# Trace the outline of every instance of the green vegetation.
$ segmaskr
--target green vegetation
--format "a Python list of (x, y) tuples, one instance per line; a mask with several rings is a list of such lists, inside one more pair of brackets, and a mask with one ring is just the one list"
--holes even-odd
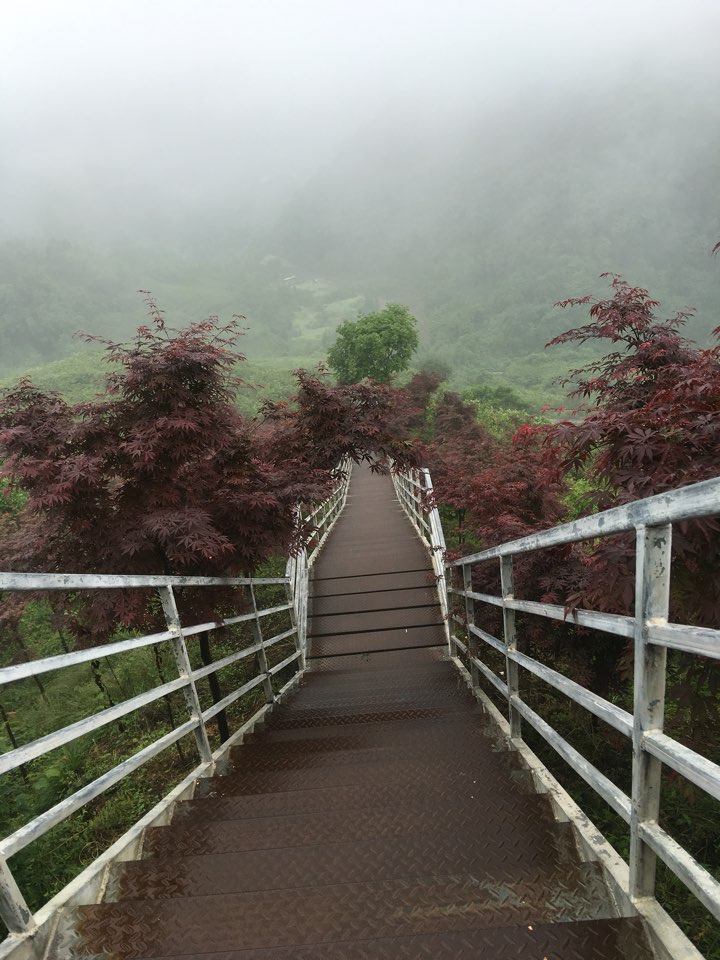
[(347, 321), (338, 327), (336, 340), (328, 354), (329, 364), (341, 384), (357, 383), (366, 378), (370, 378), (380, 383), (390, 383), (398, 374), (406, 369), (418, 345), (417, 322), (406, 307), (392, 302), (381, 311), (360, 315), (356, 321)]
[[(30, 377), (36, 386), (45, 391), (57, 391), (69, 404), (91, 401), (102, 391), (105, 375), (111, 370), (111, 366), (104, 362), (101, 351), (85, 350), (42, 366), (19, 370), (0, 378), (0, 389), (12, 386), (20, 377)], [(236, 372), (248, 385), (237, 390), (236, 405), (244, 416), (254, 416), (264, 399), (283, 399), (291, 394), (297, 387), (297, 382), (291, 372), (297, 368), (312, 368), (316, 362), (313, 357), (300, 357), (286, 358), (279, 357), (248, 360), (237, 364)]]
[[(38, 909), (132, 825), (199, 763), (193, 735), (188, 736), (10, 859), (11, 868), (32, 909)], [(0, 699), (0, 751), (4, 752), (173, 679), (178, 673), (169, 644), (119, 654), (5, 686)], [(7, 835), (184, 721), (188, 711), (181, 693), (174, 693), (118, 721), (32, 762), (0, 778), (0, 835)], [(26, 608), (15, 643), (5, 643), (0, 654), (0, 665), (62, 653), (67, 647), (67, 637), (54, 627), (50, 607), (38, 602)], [(256, 642), (250, 623), (215, 631), (211, 636), (212, 660), (218, 660)], [(262, 687), (256, 687), (224, 712), (232, 732), (263, 703)], [(250, 657), (219, 672), (223, 696), (254, 677), (255, 659)], [(263, 619), (266, 638), (290, 628), (287, 612)], [(283, 588), (258, 588), (259, 607), (283, 603)], [(293, 640), (289, 639), (273, 646), (268, 653), (270, 667), (294, 652)], [(204, 664), (197, 637), (187, 641), (192, 667), (197, 668)], [(211, 705), (214, 698), (207, 679), (197, 685), (203, 710)], [(293, 664), (273, 677), (274, 689), (280, 689), (294, 669)], [(212, 748), (220, 744), (217, 722), (208, 725)], [(277, 564), (269, 563), (262, 573), (277, 576)], [(119, 632), (107, 640), (120, 640), (126, 635)], [(245, 598), (238, 596), (238, 607), (244, 608)]]

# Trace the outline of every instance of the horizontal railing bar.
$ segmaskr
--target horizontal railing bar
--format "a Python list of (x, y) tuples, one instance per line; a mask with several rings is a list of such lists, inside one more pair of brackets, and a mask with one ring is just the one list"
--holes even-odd
[(470, 623), (467, 628), (486, 643), (511, 660), (538, 677), (626, 736), (632, 736), (633, 726), (633, 718), (631, 714), (592, 692), (559, 672), (516, 650), (508, 650), (503, 642)]
[(118, 641), (101, 646), (84, 649), (0, 668), (0, 686), (8, 683), (101, 658), (167, 641), (177, 636), (174, 631), (165, 631), (160, 633)]
[[(248, 613), (236, 616), (219, 621), (209, 622), (188, 627), (183, 627), (183, 634), (187, 637), (210, 631), (243, 622), (245, 622), (255, 619), (256, 615), (254, 611)], [(292, 604), (288, 603), (278, 606), (257, 611), (257, 617), (264, 617), (288, 610)]]
[(631, 814), (631, 802), (628, 796), (591, 764), (552, 727), (534, 711), (518, 696), (511, 697), (512, 705), (521, 715), (576, 772), (603, 798), (616, 813), (629, 823)]
[(263, 641), (266, 648), (271, 646), (288, 638), (297, 633), (297, 626), (293, 626), (282, 633), (266, 640)]
[(12, 573), (2, 572), (0, 576), (0, 590), (30, 590), (34, 591), (57, 590), (151, 588), (165, 587), (204, 586), (259, 586), (287, 584), (287, 578), (224, 578), (191, 576), (127, 575), (59, 574)]
[(264, 673), (255, 677), (250, 681), (210, 707), (203, 711), (202, 715), (203, 720), (207, 722), (256, 686), (263, 682), (265, 678)]
[[(311, 520), (323, 509), (327, 509), (329, 514), (334, 509), (341, 498), (342, 484), (341, 487), (326, 500), (319, 504), (311, 513), (304, 517), (304, 521), (307, 522)], [(322, 524), (326, 523), (326, 518), (323, 518)], [(321, 529), (318, 525), (315, 529)]]
[(501, 607), (503, 606), (503, 598), (492, 595), (470, 591), (463, 590), (452, 587), (447, 591), (459, 597), (467, 598), (493, 605)]
[(629, 638), (634, 637), (635, 623), (634, 618), (625, 616), (587, 610), (579, 610), (568, 611), (562, 606), (512, 598), (503, 599), (496, 596), (453, 588), (452, 591), (455, 595), (506, 608), (563, 622), (570, 626), (582, 626)]
[(251, 612), (239, 615), (217, 621), (203, 623), (191, 626), (183, 626), (182, 631), (186, 637), (203, 633), (244, 622), (254, 619), (256, 613)]
[[(156, 644), (175, 638), (177, 634), (173, 631), (165, 631), (160, 633), (138, 637), (40, 659), (0, 668), (0, 686), (13, 682), (56, 670)], [(256, 616), (252, 612), (223, 620), (183, 628), (183, 635), (189, 636), (252, 619)], [(266, 616), (290, 609), (290, 603), (258, 612), (258, 616)]]
[(688, 888), (716, 919), (720, 919), (720, 882), (655, 822), (639, 823), (638, 829), (641, 837), (667, 865), (670, 869)]
[(257, 643), (247, 647), (209, 665), (198, 669), (192, 672), (191, 676), (193, 680), (201, 679), (216, 672), (257, 652), (264, 647), (268, 648), (288, 638), (297, 632), (297, 628), (293, 627), (288, 630), (267, 640), (262, 643)]
[(629, 531), (641, 525), (652, 526), (698, 518), (720, 511), (720, 478), (714, 478), (654, 496), (583, 518), (491, 548), (453, 562), (452, 566), (459, 566), (584, 540), (613, 535)]
[(482, 629), (474, 624), (467, 624), (467, 630), (480, 639), (500, 652), (505, 657), (508, 653), (505, 643)]
[(262, 649), (262, 645), (259, 642), (208, 665), (193, 671), (191, 675), (193, 680), (197, 680), (202, 679), (239, 661), (248, 657)]
[(491, 684), (507, 699), (508, 694), (508, 689), (507, 684), (500, 679), (485, 663), (475, 656), (470, 656), (470, 662), (475, 665)]
[(328, 501), (324, 501), (319, 505), (310, 513), (302, 519), (306, 523), (312, 520), (323, 508), (327, 506)]
[(283, 612), (289, 610), (292, 606), (290, 602), (281, 605), (263, 610), (259, 610), (257, 614), (258, 618), (266, 617), (275, 614)]
[(164, 696), (186, 687), (189, 682), (189, 678), (183, 677), (154, 688), (129, 700), (122, 702), (35, 740), (30, 743), (0, 755), (0, 775), (18, 767), (63, 746), (81, 737), (105, 726), (147, 705)]
[(642, 738), (642, 746), (655, 757), (672, 768), (686, 778), (694, 783), (716, 799), (720, 799), (720, 766), (664, 734), (657, 731), (647, 731)]
[(669, 623), (663, 624), (657, 624), (649, 623), (648, 628), (648, 639), (651, 643), (682, 651), (701, 655), (720, 660), (720, 630)]
[(507, 599), (506, 606), (517, 611), (545, 617), (563, 622), (571, 626), (576, 625), (595, 629), (608, 633), (629, 638), (634, 637), (635, 623), (634, 619), (630, 617), (588, 610), (579, 609), (568, 612), (561, 606), (530, 601)]
[(633, 715), (620, 708), (560, 673), (517, 651), (508, 651), (507, 656), (525, 669), (534, 674), (561, 692), (593, 714), (626, 736), (631, 738), (633, 730)]
[(295, 652), (273, 667), (268, 671), (271, 676), (281, 671), (285, 667), (300, 657), (301, 653), (300, 651), (295, 651)]
[(194, 730), (198, 725), (198, 719), (191, 719), (110, 770), (16, 831), (0, 842), (0, 854), (7, 859), (41, 836), (54, 826), (66, 819), (90, 801), (96, 798), (177, 741)]
[(460, 639), (453, 635), (451, 638), (452, 643), (458, 647), (463, 653), (467, 654), (468, 648)]

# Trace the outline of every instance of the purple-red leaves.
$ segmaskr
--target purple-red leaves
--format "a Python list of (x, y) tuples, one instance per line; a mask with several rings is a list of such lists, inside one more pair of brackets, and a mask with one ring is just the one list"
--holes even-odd
[[(0, 549), (0, 566), (10, 569), (65, 572), (245, 575), (270, 555), (293, 551), (303, 533), (295, 524), (296, 504), (325, 498), (333, 483), (332, 469), (344, 455), (383, 464), (389, 455), (402, 463), (412, 462), (413, 452), (397, 428), (398, 392), (370, 384), (335, 388), (304, 372), (298, 372), (299, 392), (293, 403), (267, 404), (265, 423), (245, 420), (234, 406), (235, 389), (245, 383), (233, 372), (244, 357), (235, 350), (241, 317), (221, 325), (216, 317), (173, 331), (152, 298), (147, 295), (151, 323), (141, 327), (128, 345), (104, 341), (107, 358), (119, 367), (107, 376), (106, 396), (70, 408), (60, 397), (39, 391), (26, 379), (0, 397), (0, 455), (4, 460), (2, 474), (29, 494), (28, 506), (15, 523), (4, 519)], [(150, 613), (147, 596), (132, 602), (122, 592), (109, 592), (91, 598), (74, 597), (73, 630), (82, 641), (101, 641), (116, 625), (142, 626)], [(199, 610), (203, 600), (194, 597), (195, 613), (204, 618), (222, 615), (220, 591), (213, 593), (211, 610)], [(56, 594), (53, 601), (61, 607), (65, 599)]]

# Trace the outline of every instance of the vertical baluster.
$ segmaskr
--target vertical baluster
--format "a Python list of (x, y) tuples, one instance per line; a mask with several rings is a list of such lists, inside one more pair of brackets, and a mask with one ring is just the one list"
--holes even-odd
[(212, 762), (212, 752), (210, 746), (195, 682), (191, 676), (192, 672), (181, 622), (172, 586), (168, 585), (158, 589), (168, 629), (174, 633), (172, 641), (173, 651), (179, 675), (183, 679), (189, 679), (189, 683), (183, 690), (189, 715), (193, 720), (197, 719), (198, 725), (194, 731), (195, 740), (200, 757), (203, 762)]
[(458, 657), (458, 648), (454, 638), (457, 625), (453, 618), (455, 611), (455, 594), (450, 591), (455, 588), (457, 580), (457, 567), (451, 566), (446, 567), (446, 583), (448, 591), (447, 599), (449, 615), (448, 618), (448, 631), (449, 655), (452, 657)]
[(630, 893), (635, 898), (654, 897), (656, 855), (640, 837), (640, 826), (649, 821), (657, 821), (659, 816), (662, 763), (643, 749), (642, 738), (646, 731), (661, 731), (663, 727), (667, 649), (647, 642), (648, 623), (667, 622), (669, 602), (672, 528), (670, 524), (650, 527), (638, 526), (636, 540), (635, 633), (634, 642), (634, 711), (630, 867)]
[[(465, 614), (467, 625), (468, 656), (470, 663), (470, 670), (473, 688), (479, 687), (479, 676), (478, 669), (473, 661), (477, 657), (478, 645), (476, 634), (472, 633), (470, 627), (475, 625), (475, 604), (473, 599), (465, 596)], [(470, 564), (463, 564), (462, 568), (463, 582), (463, 589), (466, 593), (472, 591), (472, 569)]]
[[(509, 651), (517, 650), (517, 643), (515, 619), (515, 611), (506, 606), (505, 601), (514, 597), (513, 558), (509, 556), (500, 558), (501, 590), (503, 601), (503, 631), (505, 647)], [(508, 707), (511, 738), (521, 738), (521, 716), (512, 704), (512, 697), (519, 694), (519, 671), (516, 663), (506, 656), (506, 678), (508, 689)]]
[(446, 634), (448, 641), (449, 655), (453, 657), (457, 656), (457, 649), (453, 639), (453, 634), (454, 628), (452, 620), (453, 604), (453, 595), (451, 592), (453, 585), (454, 568), (444, 564), (444, 576), (445, 596)]
[(35, 931), (36, 925), (31, 912), (10, 870), (4, 857), (0, 856), (0, 916), (11, 934), (30, 934)]
[(259, 646), (257, 654), (257, 660), (259, 672), (264, 674), (263, 687), (267, 703), (273, 703), (275, 698), (272, 687), (272, 681), (269, 671), (264, 641), (261, 627), (253, 584), (251, 582), (250, 591), (253, 614), (253, 630), (256, 642)]
[(298, 608), (297, 579), (295, 576), (294, 585), (292, 580), (285, 585), (286, 596), (289, 604), (289, 612), (292, 626), (295, 631), (295, 643), (296, 649), (300, 655), (298, 663), (301, 670), (305, 668), (305, 652), (302, 639), (300, 620), (300, 613)]
[(414, 513), (416, 518), (416, 528), (420, 538), (426, 540), (426, 535), (422, 525), (423, 515), (421, 507), (422, 496), (420, 486), (420, 473), (418, 469), (414, 467), (413, 475), (414, 484), (413, 489)]
[(299, 600), (298, 616), (299, 620), (298, 624), (303, 652), (303, 660), (307, 655), (307, 630), (308, 608), (309, 574), (308, 557), (306, 549), (304, 547), (298, 557), (296, 585), (296, 589)]

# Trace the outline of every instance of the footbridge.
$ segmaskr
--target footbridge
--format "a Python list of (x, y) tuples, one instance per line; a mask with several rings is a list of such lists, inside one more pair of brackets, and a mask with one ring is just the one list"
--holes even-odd
[[(655, 860), (659, 855), (714, 916), (720, 915), (718, 882), (658, 825), (661, 769), (667, 766), (720, 799), (720, 768), (662, 733), (666, 649), (719, 658), (720, 633), (667, 623), (671, 524), (720, 511), (720, 481), (712, 481), (588, 518), (445, 565), (442, 532), (427, 470), (387, 477), (356, 466), (330, 500), (314, 509), (315, 537), (278, 577), (235, 579), (0, 574), (0, 590), (155, 589), (167, 629), (149, 636), (114, 638), (101, 648), (64, 653), (0, 669), (2, 685), (86, 669), (94, 661), (170, 651), (176, 676), (29, 743), (17, 743), (0, 756), (0, 772), (9, 775), (98, 731), (172, 703), (171, 720), (147, 731), (143, 746), (0, 841), (0, 910), (8, 932), (0, 956), (20, 960), (99, 958), (123, 960), (360, 960), (366, 958), (529, 960), (697, 960), (701, 955), (654, 899)], [(580, 611), (576, 621), (594, 630), (623, 636), (636, 643), (634, 712), (625, 711), (523, 653), (515, 613), (564, 619), (564, 609), (515, 597), (512, 559), (523, 552), (636, 529), (638, 574), (635, 618)], [(13, 857), (181, 744), (195, 756), (195, 765), (171, 791), (48, 903), (33, 909), (13, 871)], [(523, 671), (538, 677), (629, 738), (634, 755), (631, 793), (627, 794), (600, 773), (521, 699)], [(524, 726), (532, 727), (628, 823), (630, 862), (621, 858), (524, 742)], [(186, 625), (177, 610), (179, 592), (233, 586), (240, 611), (217, 622)], [(500, 565), (502, 589), (498, 597), (476, 591), (472, 571), (486, 562)], [(195, 646), (202, 635), (225, 637), (222, 655), (209, 664), (199, 662)], [(503, 635), (494, 637), (478, 625), (483, 604), (502, 609)], [(503, 714), (485, 691), (492, 689), (507, 703)], [(224, 690), (209, 692), (211, 676), (224, 678)], [(218, 716), (233, 728), (219, 741)], [(503, 669), (491, 669), (492, 656), (500, 656)]]

